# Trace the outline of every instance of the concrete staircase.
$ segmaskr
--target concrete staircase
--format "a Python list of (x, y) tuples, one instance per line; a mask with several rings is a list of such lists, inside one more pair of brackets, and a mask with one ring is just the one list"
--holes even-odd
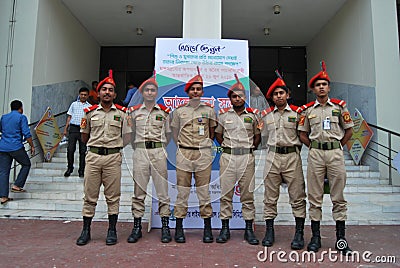
[[(81, 215), (83, 191), (83, 179), (78, 177), (77, 166), (69, 179), (62, 176), (66, 169), (66, 149), (62, 148), (57, 151), (50, 163), (38, 163), (32, 168), (25, 188), (27, 193), (9, 193), (15, 200), (0, 206), (0, 218), (27, 219), (81, 220)], [(348, 202), (348, 224), (353, 225), (376, 224), (400, 224), (400, 207), (398, 203), (400, 199), (400, 187), (388, 185), (388, 180), (380, 178), (380, 173), (369, 169), (369, 166), (355, 166), (347, 153), (346, 156), (347, 185), (345, 190), (346, 198)], [(131, 208), (131, 197), (134, 187), (131, 175), (132, 163), (132, 148), (128, 146), (124, 150), (124, 157), (122, 167), (122, 182), (120, 212), (119, 220), (124, 221), (132, 221)], [(264, 153), (256, 153), (257, 160), (256, 181), (256, 223), (263, 223), (263, 194), (264, 190), (263, 177), (263, 163), (265, 159)], [(289, 203), (287, 189), (281, 187), (281, 193), (278, 205), (278, 216), (275, 224), (292, 224), (294, 221)], [(331, 214), (332, 205), (328, 195), (324, 195), (323, 218), (322, 224), (334, 224)], [(95, 220), (107, 220), (107, 210), (104, 196), (101, 194), (97, 206)], [(308, 149), (304, 147), (301, 153), (303, 161), (303, 169), (306, 174)], [(146, 213), (143, 220), (148, 222), (150, 215), (151, 198), (146, 198)], [(151, 194), (151, 183), (147, 191)]]

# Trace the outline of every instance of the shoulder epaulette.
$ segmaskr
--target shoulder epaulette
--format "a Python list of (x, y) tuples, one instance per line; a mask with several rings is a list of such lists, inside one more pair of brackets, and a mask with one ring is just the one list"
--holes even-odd
[(116, 104), (114, 104), (116, 108), (124, 112), (125, 114), (127, 112), (127, 108), (123, 106)]
[(172, 111), (171, 110), (170, 108), (165, 106), (161, 104), (158, 104), (158, 105), (162, 111), (163, 109), (163, 111), (168, 114)]
[(265, 109), (261, 112), (261, 117), (267, 116), (266, 115), (274, 110), (274, 106), (270, 106), (269, 108)]
[(343, 107), (347, 106), (346, 105), (346, 102), (343, 100), (332, 98), (334, 99), (330, 99), (331, 102), (339, 105)]
[(300, 114), (303, 110), (301, 109), (303, 108), (290, 104), (289, 107), (294, 111)]
[(100, 106), (96, 104), (89, 107), (85, 108), (84, 107), (84, 112), (87, 113), (96, 109)]
[(214, 105), (211, 104), (207, 102), (203, 102), (204, 104), (212, 108), (214, 108)]
[(133, 106), (129, 108), (129, 111), (132, 112), (139, 109), (142, 105), (143, 104), (140, 104)]
[(219, 112), (219, 114), (223, 114), (229, 111), (231, 109), (229, 108), (223, 108), (225, 109), (220, 109)]
[(257, 114), (259, 113), (258, 109), (253, 108), (249, 107), (248, 108), (247, 106), (246, 111), (250, 113)]
[(315, 101), (311, 101), (313, 102), (310, 102), (306, 104), (301, 106), (302, 111), (304, 111), (315, 104)]

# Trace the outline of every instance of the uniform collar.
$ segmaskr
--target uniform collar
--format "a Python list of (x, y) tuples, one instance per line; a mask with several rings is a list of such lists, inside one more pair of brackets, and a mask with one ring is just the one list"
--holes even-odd
[[(284, 110), (291, 111), (291, 109), (288, 103), (287, 102), (286, 108), (285, 106)], [(278, 110), (277, 106), (274, 106), (274, 111), (273, 109), (274, 112), (278, 111)]]
[[(228, 111), (228, 112), (232, 112), (236, 113), (236, 112), (233, 107), (232, 105), (229, 110)], [(242, 114), (247, 113), (245, 114), (249, 113), (246, 108), (242, 111), (241, 115)]]
[[(99, 107), (98, 106), (97, 110), (104, 110), (104, 109), (101, 104), (100, 102), (98, 105)], [(117, 109), (114, 103), (113, 103), (110, 109), (110, 110), (114, 110)]]
[[(155, 106), (154, 104), (153, 109), (161, 110), (159, 109), (161, 109), (157, 103), (155, 103)], [(141, 107), (138, 109), (146, 109), (147, 111), (147, 109), (144, 103), (142, 103)]]
[[(319, 105), (321, 105), (321, 102), (320, 104), (316, 98), (315, 102), (316, 103), (312, 106), (315, 107)], [(330, 99), (329, 97), (326, 103), (332, 106), (333, 106), (333, 104), (330, 100)]]

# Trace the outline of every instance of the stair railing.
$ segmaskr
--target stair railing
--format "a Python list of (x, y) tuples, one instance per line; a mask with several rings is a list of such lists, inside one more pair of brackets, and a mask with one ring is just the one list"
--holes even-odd
[[(43, 151), (40, 145), (38, 138), (34, 129), (40, 120), (37, 121), (29, 124), (30, 131), (32, 135), (32, 140), (34, 144), (35, 150), (35, 154), (33, 155), (30, 154), (30, 149), (25, 149), (28, 154), (30, 161), (35, 163), (38, 162), (44, 162)], [(66, 117), (67, 111), (65, 111), (55, 115), (54, 116), (60, 129), (60, 131), (64, 129), (66, 121)], [(12, 165), (11, 170), (13, 170), (13, 182), (15, 182), (17, 175), (17, 167), (21, 165), (16, 161), (14, 160)], [(25, 140), (24, 145), (28, 144)], [(36, 161), (32, 161), (33, 158)]]
[[(368, 123), (369, 126), (375, 129), (384, 133), (384, 135), (387, 135), (387, 143), (383, 144), (375, 140), (371, 140), (370, 144), (367, 149), (377, 154), (373, 155), (367, 151), (365, 153), (372, 158), (387, 166), (388, 167), (389, 185), (392, 185), (392, 171), (397, 169), (392, 165), (393, 157), (399, 152), (395, 150), (394, 151), (393, 147), (393, 138), (400, 138), (400, 134), (385, 128), (381, 127)], [(376, 149), (370, 146), (372, 144), (376, 145)], [(384, 161), (382, 158), (379, 158), (379, 155), (384, 157)]]

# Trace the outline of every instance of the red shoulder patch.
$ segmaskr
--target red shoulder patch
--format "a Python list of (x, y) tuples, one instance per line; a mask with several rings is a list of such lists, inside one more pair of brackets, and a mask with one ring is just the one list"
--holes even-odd
[(219, 112), (219, 114), (223, 114), (230, 110), (230, 108), (223, 108), (225, 109), (220, 109)]
[(172, 111), (171, 110), (170, 108), (165, 106), (161, 104), (158, 104), (158, 105), (162, 111), (163, 109), (163, 111), (168, 114)]
[(346, 105), (346, 102), (343, 100), (332, 98), (334, 99), (330, 99), (331, 102), (339, 105), (343, 107), (347, 106)]
[(269, 108), (265, 109), (261, 112), (261, 117), (267, 116), (266, 115), (274, 110), (274, 106), (270, 106)]
[(291, 104), (289, 106), (291, 109), (299, 114), (303, 111), (302, 108)]
[(246, 109), (247, 112), (255, 114), (258, 114), (259, 111), (257, 111), (259, 110), (254, 108), (248, 107)]
[(131, 112), (132, 112), (139, 109), (142, 105), (143, 104), (139, 104), (134, 106), (133, 106), (127, 109), (130, 111)]
[(84, 112), (87, 113), (96, 109), (100, 106), (96, 104), (97, 105), (93, 105), (89, 107), (85, 108), (84, 107)]
[(306, 104), (301, 106), (302, 111), (304, 111), (315, 104), (315, 101), (311, 101), (313, 102), (310, 102)]
[(212, 108), (214, 108), (214, 105), (209, 104), (211, 103), (205, 102), (201, 102), (208, 106)]
[(116, 104), (114, 104), (116, 108), (124, 112), (125, 114), (127, 112), (127, 108), (123, 106)]

